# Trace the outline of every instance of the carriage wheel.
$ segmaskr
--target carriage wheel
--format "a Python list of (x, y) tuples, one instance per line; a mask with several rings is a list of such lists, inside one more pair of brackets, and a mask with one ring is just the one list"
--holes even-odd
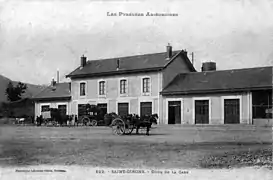
[(112, 130), (114, 134), (120, 135), (124, 134), (125, 130), (125, 125), (123, 120), (119, 118), (115, 118), (117, 119), (114, 119), (111, 125), (112, 126)]
[(129, 135), (127, 134), (131, 134), (134, 129), (134, 127), (135, 126), (131, 125), (126, 124), (125, 127), (125, 129), (124, 134)]
[(97, 121), (96, 120), (92, 120), (91, 122), (91, 126), (97, 126)]
[(81, 120), (83, 127), (84, 125), (88, 126), (90, 123), (90, 119), (86, 116), (84, 116)]

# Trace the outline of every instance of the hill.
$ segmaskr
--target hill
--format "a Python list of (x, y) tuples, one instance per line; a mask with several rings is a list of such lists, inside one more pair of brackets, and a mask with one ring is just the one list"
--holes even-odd
[[(11, 81), (15, 84), (19, 83), (17, 81), (13, 81), (6, 77), (2, 75), (0, 75), (0, 103), (3, 102), (7, 102), (7, 99), (5, 94), (5, 90), (9, 82)], [(32, 84), (26, 83), (27, 85), (27, 89), (23, 96), (23, 98), (28, 98), (33, 96), (34, 95), (35, 95), (41, 91), (45, 86), (36, 85)]]

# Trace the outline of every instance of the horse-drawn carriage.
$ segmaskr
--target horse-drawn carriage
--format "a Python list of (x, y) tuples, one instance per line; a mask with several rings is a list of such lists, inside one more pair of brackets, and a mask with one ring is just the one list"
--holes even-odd
[(105, 116), (103, 111), (102, 110), (99, 106), (95, 105), (86, 104), (85, 107), (83, 114), (79, 117), (79, 124), (81, 124), (87, 126), (91, 126), (106, 125), (110, 125), (106, 123), (104, 117)]
[(58, 108), (50, 108), (47, 110), (42, 112), (41, 117), (38, 117), (37, 120), (39, 125), (53, 126), (59, 125), (61, 126), (65, 124), (66, 124), (67, 120), (69, 120), (70, 116), (67, 115), (62, 113)]
[(151, 128), (152, 124), (157, 124), (158, 115), (157, 114), (147, 115), (140, 117), (138, 115), (134, 114), (128, 114), (130, 115), (116, 117), (112, 122), (111, 125), (113, 133), (119, 135), (128, 135), (132, 133), (135, 128), (136, 130), (136, 134), (139, 134), (139, 130), (144, 130), (146, 131), (146, 135), (149, 135), (149, 132)]

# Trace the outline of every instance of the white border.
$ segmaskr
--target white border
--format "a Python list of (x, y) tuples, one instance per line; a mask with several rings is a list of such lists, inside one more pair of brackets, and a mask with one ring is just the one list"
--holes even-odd
[(242, 95), (229, 95), (227, 96), (221, 96), (221, 113), (222, 111), (221, 115), (222, 123), (225, 124), (224, 119), (224, 100), (227, 99), (239, 99), (239, 107), (240, 115), (239, 124), (243, 123), (242, 122)]
[[(128, 78), (122, 77), (123, 78), (119, 78), (118, 81), (118, 93), (119, 97), (127, 97), (129, 94), (129, 82)], [(121, 94), (120, 91), (120, 84), (121, 80), (126, 80), (126, 86), (127, 92), (125, 94)]]
[(212, 114), (212, 104), (211, 97), (193, 97), (192, 100), (192, 110), (193, 124), (196, 125), (207, 125), (205, 124), (196, 124), (195, 115), (195, 101), (198, 100), (208, 100), (209, 102), (209, 123), (207, 124), (212, 124), (211, 120)]
[[(80, 82), (79, 80), (79, 89), (78, 90), (79, 94), (79, 98), (86, 98), (87, 97), (88, 89), (88, 85), (87, 81), (85, 81), (81, 80)], [(81, 96), (80, 91), (80, 85), (81, 83), (85, 83), (85, 95), (83, 96)]]
[(154, 111), (154, 100), (152, 99), (153, 100), (149, 99), (150, 100), (139, 99), (138, 102), (138, 113), (140, 116), (141, 106), (141, 102), (151, 102), (152, 104), (152, 114), (156, 113)]
[[(151, 96), (152, 92), (152, 80), (151, 76), (142, 76), (141, 79), (141, 89), (140, 93), (141, 91), (141, 96)], [(144, 93), (143, 90), (143, 79), (145, 78), (149, 78), (150, 80), (150, 85), (149, 90), (150, 88), (150, 92), (146, 93), (148, 92)]]
[(49, 106), (51, 109), (52, 104), (50, 103), (39, 103), (38, 107), (38, 109), (39, 107), (38, 112), (39, 117), (42, 113), (41, 110), (42, 110), (42, 106)]
[[(98, 98), (106, 98), (107, 92), (107, 83), (106, 79), (98, 79), (97, 82), (97, 90)], [(102, 95), (99, 94), (100, 90), (99, 87), (100, 89), (99, 83), (101, 82), (104, 81), (105, 83), (105, 93), (106, 94)]]
[(252, 110), (253, 112), (252, 107), (252, 92), (249, 92), (247, 93), (248, 97), (248, 108), (249, 122), (247, 123), (252, 124), (253, 124), (253, 121), (252, 112), (253, 114)]
[(165, 119), (166, 119), (164, 124), (168, 124), (168, 112), (169, 114), (168, 109), (169, 108), (168, 105), (170, 101), (180, 101), (181, 103), (181, 123), (182, 125), (184, 121), (183, 112), (183, 98), (166, 98), (166, 104), (165, 102), (166, 105), (165, 110), (166, 108), (166, 112), (165, 117), (166, 115)]

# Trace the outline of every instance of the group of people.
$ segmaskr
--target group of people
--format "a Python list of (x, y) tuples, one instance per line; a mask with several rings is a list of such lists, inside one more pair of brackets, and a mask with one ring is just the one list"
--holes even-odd
[[(66, 115), (58, 118), (61, 118), (59, 119), (53, 119), (61, 125), (66, 124), (68, 126), (75, 126), (77, 125), (78, 127), (78, 119), (77, 115)], [(45, 120), (42, 115), (38, 116), (36, 118), (36, 124), (37, 126), (41, 126), (43, 124), (41, 123), (46, 123)]]
[(77, 115), (75, 115), (71, 114), (73, 115), (68, 115), (67, 122), (67, 126), (73, 126), (77, 125), (78, 127), (78, 119)]

